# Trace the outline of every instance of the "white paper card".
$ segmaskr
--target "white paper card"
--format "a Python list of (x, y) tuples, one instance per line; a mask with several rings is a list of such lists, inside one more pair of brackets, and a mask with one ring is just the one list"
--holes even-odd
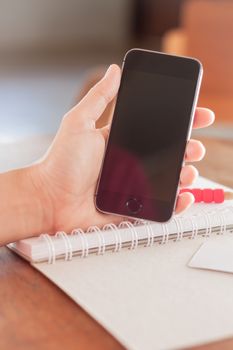
[(209, 269), (218, 271), (227, 272), (233, 273), (233, 236), (222, 236), (212, 240), (206, 242), (206, 243), (202, 244), (200, 248), (195, 254), (192, 258), (188, 265), (189, 266), (194, 268)]

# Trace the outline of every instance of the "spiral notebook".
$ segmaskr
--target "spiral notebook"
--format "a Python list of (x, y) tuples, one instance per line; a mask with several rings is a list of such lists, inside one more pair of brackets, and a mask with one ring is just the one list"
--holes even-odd
[[(94, 226), (90, 226), (86, 232), (79, 228), (74, 230), (69, 235), (64, 232), (57, 232), (55, 236), (51, 236), (45, 233), (39, 237), (26, 239), (10, 244), (10, 248), (14, 250), (28, 260), (34, 262), (40, 262), (47, 261), (53, 264), (57, 259), (72, 260), (75, 256), (86, 257), (91, 254), (101, 255), (108, 251), (118, 252), (123, 248), (127, 248), (133, 250), (140, 246), (150, 247), (156, 244), (165, 244), (170, 240), (175, 241), (179, 241), (184, 238), (194, 239), (198, 236), (203, 236), (207, 237), (214, 233), (220, 234), (224, 232), (233, 230), (233, 212), (232, 201), (225, 204), (208, 204), (196, 204), (188, 211), (184, 214), (180, 215), (175, 215), (169, 222), (164, 224), (147, 222), (142, 220), (135, 220), (134, 222), (124, 221), (117, 226), (112, 223), (108, 224), (101, 228)], [(216, 187), (216, 185), (208, 180), (202, 178), (198, 180), (201, 187)]]
[[(233, 305), (232, 301), (233, 289), (232, 275), (202, 270), (191, 269), (187, 265), (192, 256), (206, 239), (212, 240), (219, 236), (233, 236), (233, 201), (228, 201), (222, 204), (195, 204), (183, 214), (174, 216), (168, 223), (162, 224), (137, 221), (135, 223), (123, 222), (117, 227), (111, 223), (101, 229), (92, 225), (86, 234), (78, 228), (70, 235), (59, 231), (55, 237), (44, 234), (37, 238), (31, 238), (10, 244), (10, 248), (31, 262), (33, 266), (57, 285), (99, 322), (128, 349), (171, 349), (190, 346), (215, 340), (233, 335)], [(194, 186), (201, 187), (224, 187), (201, 177)]]

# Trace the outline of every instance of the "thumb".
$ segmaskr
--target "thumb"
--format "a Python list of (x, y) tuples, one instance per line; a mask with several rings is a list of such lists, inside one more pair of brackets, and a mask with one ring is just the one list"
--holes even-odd
[(103, 78), (93, 87), (89, 91), (86, 96), (82, 99), (78, 105), (77, 105), (68, 113), (70, 118), (84, 119), (87, 121), (88, 119), (95, 122), (101, 115), (104, 111), (107, 106), (113, 99), (116, 95), (119, 87), (121, 74), (121, 70), (117, 65), (113, 64), (108, 69)]

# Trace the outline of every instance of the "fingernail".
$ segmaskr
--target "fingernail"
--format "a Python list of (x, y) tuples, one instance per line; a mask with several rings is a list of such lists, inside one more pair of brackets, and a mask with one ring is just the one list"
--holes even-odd
[(211, 120), (212, 124), (215, 120), (215, 113), (211, 110), (210, 110), (212, 117), (212, 122)]
[(206, 108), (209, 112), (211, 115), (213, 119), (215, 119), (215, 115), (214, 111), (208, 108)]

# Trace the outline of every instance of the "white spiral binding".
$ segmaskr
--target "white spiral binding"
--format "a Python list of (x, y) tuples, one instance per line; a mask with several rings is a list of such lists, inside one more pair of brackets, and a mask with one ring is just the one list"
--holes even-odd
[(173, 219), (176, 225), (177, 231), (177, 236), (176, 241), (180, 241), (183, 237), (183, 226), (181, 222), (181, 218), (177, 217), (174, 216)]
[(124, 221), (119, 224), (119, 228), (129, 228), (132, 235), (131, 244), (130, 250), (136, 249), (138, 246), (138, 237), (137, 232), (134, 225), (130, 222), (128, 221)]
[(97, 254), (100, 255), (100, 254), (104, 254), (105, 252), (106, 245), (105, 242), (104, 236), (101, 231), (99, 227), (97, 226), (90, 226), (87, 231), (87, 233), (95, 232), (97, 235), (99, 243), (98, 250)]
[(137, 226), (143, 225), (146, 229), (147, 237), (147, 242), (144, 246), (146, 247), (153, 246), (154, 242), (154, 233), (151, 226), (150, 222), (147, 221), (142, 219), (140, 219), (135, 221), (134, 220), (134, 225)]
[(219, 215), (220, 225), (219, 223), (220, 228), (219, 235), (222, 235), (224, 230), (224, 218), (221, 211), (220, 213), (219, 211)]
[(209, 237), (212, 233), (212, 213), (214, 216), (215, 212), (211, 213), (212, 212), (208, 212), (207, 215), (209, 222)]
[(65, 258), (66, 262), (68, 260), (72, 260), (73, 252), (72, 246), (68, 236), (64, 231), (60, 231), (56, 233), (55, 237), (61, 237), (63, 239), (65, 247)]
[(103, 229), (104, 231), (109, 230), (111, 230), (113, 232), (115, 239), (115, 245), (114, 252), (119, 252), (122, 248), (122, 239), (118, 228), (115, 224), (111, 223), (109, 224), (104, 225)]
[(190, 216), (190, 220), (192, 227), (192, 234), (190, 238), (191, 239), (195, 239), (197, 237), (199, 229), (198, 228), (196, 221), (194, 220), (194, 216), (192, 216), (191, 218)]
[(82, 252), (81, 257), (84, 258), (82, 257), (87, 257), (89, 253), (88, 241), (86, 235), (83, 230), (79, 228), (80, 229), (76, 229), (71, 232), (71, 235), (78, 235), (76, 236), (80, 237), (81, 242), (82, 246)]
[(222, 218), (222, 224), (223, 222), (222, 226), (222, 230), (221, 234), (225, 234), (226, 232), (226, 225), (227, 227), (225, 213), (226, 209), (225, 211), (224, 208), (221, 214)]
[(211, 233), (212, 230), (211, 223), (210, 219), (209, 214), (210, 213), (206, 212), (204, 214), (204, 219), (206, 223), (206, 231), (204, 235), (206, 236), (204, 237), (209, 237)]
[(42, 237), (46, 242), (48, 249), (48, 263), (50, 264), (54, 264), (56, 259), (55, 248), (52, 240), (49, 234), (45, 233), (46, 234), (41, 234), (40, 237)]
[[(104, 225), (102, 230), (97, 226), (90, 226), (85, 233), (82, 229), (76, 229), (71, 232), (71, 235), (77, 235), (81, 242), (81, 257), (87, 257), (89, 253), (88, 233), (95, 232), (98, 238), (98, 247), (97, 255), (104, 254), (106, 250), (106, 242), (102, 231), (110, 230), (113, 232), (115, 239), (115, 243), (114, 252), (119, 252), (122, 248), (123, 244), (120, 229), (127, 228), (131, 231), (131, 245), (129, 249), (133, 250), (137, 248), (139, 244), (139, 240), (136, 227), (143, 224), (146, 230), (147, 236), (146, 234), (147, 241), (145, 245), (146, 247), (153, 246), (155, 236), (150, 222), (143, 220), (136, 220), (133, 225), (130, 221), (122, 221), (118, 226), (112, 223)], [(71, 260), (73, 256), (73, 250), (71, 242), (68, 235), (65, 232), (61, 231), (56, 233), (56, 237), (60, 238), (64, 241), (65, 249), (65, 260)], [(45, 233), (40, 235), (46, 242), (48, 249), (48, 263), (55, 263), (56, 255), (55, 247), (50, 235)], [(219, 220), (220, 222), (219, 227), (220, 227), (219, 234), (223, 234), (227, 231), (226, 210), (233, 211), (233, 207), (230, 207), (218, 212)], [(173, 216), (173, 222), (175, 223), (177, 235), (175, 240), (179, 241), (183, 238), (184, 230), (183, 222), (184, 218)], [(206, 229), (204, 235), (205, 237), (209, 237), (212, 232), (211, 220), (216, 211), (211, 212), (205, 212), (203, 216), (206, 224)], [(197, 238), (199, 231), (195, 218), (199, 215), (194, 215), (188, 219), (192, 226), (191, 235), (191, 239)], [(166, 244), (169, 240), (169, 234), (168, 224), (165, 223), (161, 225), (163, 233), (162, 235), (161, 244)]]
[(162, 224), (161, 225), (163, 233), (161, 244), (163, 244), (168, 243), (169, 235), (168, 227), (166, 223)]
[(134, 226), (138, 226), (142, 224), (144, 224), (142, 225), (146, 224), (147, 221), (142, 219), (138, 219), (133, 222)]
[(183, 238), (184, 230), (183, 223), (184, 217), (179, 217), (178, 220), (180, 224), (180, 240), (184, 239)]
[(147, 231), (147, 242), (146, 247), (152, 247), (154, 244), (154, 233), (151, 226), (149, 222), (145, 222), (145, 226)]

